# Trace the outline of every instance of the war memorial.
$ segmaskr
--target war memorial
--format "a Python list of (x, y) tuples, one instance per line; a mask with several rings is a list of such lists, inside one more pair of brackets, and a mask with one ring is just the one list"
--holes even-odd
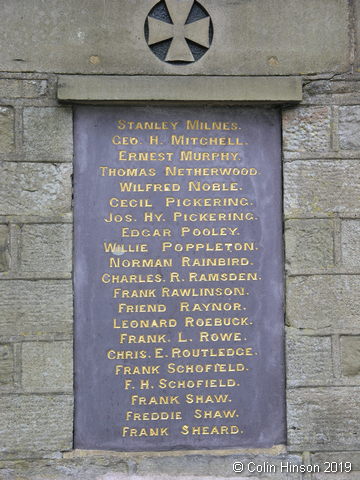
[(148, 480), (153, 479), (358, 480), (360, 471), (360, 0), (37, 0), (3, 0), (0, 75), (0, 480)]

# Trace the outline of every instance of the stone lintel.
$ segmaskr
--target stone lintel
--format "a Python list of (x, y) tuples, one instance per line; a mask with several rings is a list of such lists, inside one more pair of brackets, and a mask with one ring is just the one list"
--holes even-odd
[(59, 101), (71, 103), (102, 103), (151, 102), (202, 102), (241, 103), (255, 102), (268, 103), (293, 103), (302, 101), (302, 79), (298, 76), (243, 77), (239, 76), (135, 76), (69, 76), (59, 76), (57, 96)]

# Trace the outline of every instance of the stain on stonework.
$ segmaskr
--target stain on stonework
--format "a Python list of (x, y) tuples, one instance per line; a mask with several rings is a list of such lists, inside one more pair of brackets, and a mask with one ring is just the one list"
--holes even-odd
[(271, 66), (278, 66), (280, 63), (277, 57), (275, 56), (270, 56), (267, 61), (267, 63)]
[(94, 65), (100, 64), (101, 60), (99, 56), (97, 55), (93, 55), (89, 57), (89, 62)]

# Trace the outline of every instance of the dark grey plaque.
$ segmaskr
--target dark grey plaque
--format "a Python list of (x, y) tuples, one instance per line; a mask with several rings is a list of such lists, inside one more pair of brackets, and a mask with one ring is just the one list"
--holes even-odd
[(240, 447), (268, 447), (285, 441), (283, 332), (283, 279), (280, 134), (280, 118), (276, 109), (225, 107), (182, 108), (170, 107), (84, 107), (75, 111), (75, 385), (75, 444), (77, 448), (119, 450), (127, 451)]

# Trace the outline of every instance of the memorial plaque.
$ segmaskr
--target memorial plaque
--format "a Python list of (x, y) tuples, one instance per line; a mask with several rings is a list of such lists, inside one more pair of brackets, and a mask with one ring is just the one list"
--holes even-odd
[(106, 107), (80, 106), (75, 109), (75, 439), (75, 448), (129, 451), (253, 447), (268, 447), (285, 442), (283, 331), (283, 267), (282, 234), (281, 137), (279, 112), (275, 109), (244, 107)]

